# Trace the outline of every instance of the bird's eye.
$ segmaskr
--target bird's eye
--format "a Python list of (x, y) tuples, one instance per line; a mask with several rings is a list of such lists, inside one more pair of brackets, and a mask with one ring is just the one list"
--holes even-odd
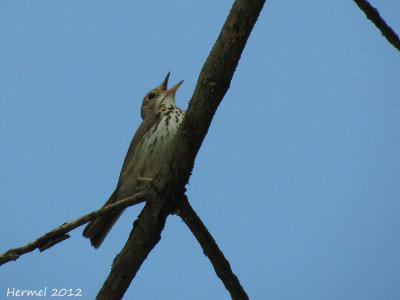
[(152, 92), (148, 94), (148, 99), (150, 100), (154, 98), (155, 98), (156, 94), (157, 93)]

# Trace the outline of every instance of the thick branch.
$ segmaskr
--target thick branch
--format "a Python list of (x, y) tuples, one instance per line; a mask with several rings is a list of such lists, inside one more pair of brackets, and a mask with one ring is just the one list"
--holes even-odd
[[(195, 158), (204, 139), (216, 110), (229, 87), (232, 77), (248, 38), (262, 8), (265, 0), (236, 0), (228, 16), (217, 40), (201, 71), (196, 87), (183, 121), (174, 139), (171, 149), (170, 163), (161, 174), (159, 182), (155, 183), (160, 196), (160, 200), (153, 199), (153, 204), (148, 202), (140, 215), (126, 244), (120, 254), (115, 258), (110, 274), (95, 299), (121, 299), (136, 273), (138, 268), (158, 241), (167, 216), (173, 211), (175, 205), (169, 205), (175, 199), (181, 199), (193, 167)], [(132, 269), (131, 259), (138, 259)]]
[(385, 21), (380, 15), (377, 9), (372, 6), (371, 5), (367, 0), (354, 0), (354, 1), (363, 12), (364, 12), (368, 19), (370, 19), (381, 32), (382, 35), (396, 48), (400, 51), (400, 41), (398, 36), (389, 25), (387, 25)]
[(172, 153), (171, 164), (168, 172), (167, 185), (174, 188), (182, 191), (189, 179), (194, 163), (195, 158), (205, 137), (214, 115), (218, 107), (229, 87), (233, 75), (252, 29), (264, 4), (265, 0), (236, 0), (210, 53), (200, 73), (195, 90), (191, 99), (184, 119), (175, 137), (175, 143), (172, 147)]
[(103, 215), (143, 202), (149, 193), (147, 190), (136, 194), (111, 205), (102, 208), (85, 215), (77, 219), (62, 225), (45, 234), (34, 241), (24, 246), (11, 249), (0, 255), (0, 265), (19, 258), (23, 254), (30, 252), (38, 248), (41, 252), (46, 249), (69, 237), (66, 233)]
[(153, 196), (148, 198), (145, 206), (135, 222), (129, 237), (122, 251), (115, 257), (110, 274), (104, 283), (96, 298), (97, 299), (121, 299), (143, 262), (151, 251), (161, 238), (161, 233), (164, 227), (167, 217), (173, 208), (161, 198), (157, 197), (156, 193), (151, 195)]
[(210, 259), (216, 273), (223, 283), (226, 289), (230, 292), (232, 299), (249, 299), (238, 279), (232, 270), (229, 263), (216, 243), (214, 239), (196, 213), (190, 205), (185, 196), (181, 203), (180, 208), (177, 213), (189, 228), (201, 246), (205, 255)]

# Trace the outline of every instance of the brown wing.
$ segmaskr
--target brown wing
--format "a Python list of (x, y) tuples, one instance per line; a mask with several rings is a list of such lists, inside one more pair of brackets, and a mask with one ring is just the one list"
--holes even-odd
[[(128, 165), (130, 161), (134, 158), (134, 154), (137, 148), (141, 143), (144, 136), (152, 127), (157, 122), (157, 118), (148, 118), (141, 123), (134, 136), (131, 142), (122, 167), (119, 180), (117, 186), (115, 190), (110, 197), (106, 202), (103, 207), (107, 206), (120, 200), (118, 194), (121, 182), (121, 177)], [(90, 222), (85, 228), (83, 232), (83, 236), (90, 238), (92, 244), (95, 248), (99, 247), (108, 233), (123, 211), (124, 210), (108, 215), (102, 216), (97, 219)]]
[(120, 174), (120, 178), (124, 171), (125, 171), (127, 166), (132, 159), (136, 150), (136, 149), (141, 142), (144, 136), (152, 127), (154, 125), (157, 123), (157, 118), (147, 118), (145, 121), (144, 119), (135, 133), (133, 138), (128, 149), (128, 151), (124, 160)]
[(146, 133), (152, 127), (154, 122), (150, 121), (152, 120), (148, 120), (146, 121), (142, 121), (142, 122), (135, 133), (133, 138), (131, 142), (127, 153), (124, 160), (117, 185), (113, 193), (112, 194), (103, 206), (104, 207), (114, 203), (119, 200), (118, 197), (118, 192), (121, 182), (121, 177), (134, 155), (136, 148), (140, 144), (143, 137)]

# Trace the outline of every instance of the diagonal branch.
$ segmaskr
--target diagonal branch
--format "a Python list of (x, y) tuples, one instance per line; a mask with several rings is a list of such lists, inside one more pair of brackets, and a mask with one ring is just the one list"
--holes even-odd
[(167, 216), (173, 212), (175, 208), (179, 207), (179, 200), (182, 198), (193, 167), (195, 158), (206, 135), (215, 112), (229, 87), (232, 77), (248, 38), (266, 0), (236, 0), (210, 53), (202, 69), (193, 95), (183, 121), (175, 137), (170, 149), (170, 157), (168, 165), (154, 182), (154, 186), (158, 192), (158, 196), (150, 197), (135, 223), (129, 238), (123, 249), (115, 258), (109, 275), (95, 299), (121, 299), (147, 256), (160, 239), (161, 232), (164, 227)]
[(191, 206), (186, 197), (184, 197), (181, 201), (180, 207), (177, 213), (189, 228), (201, 246), (205, 255), (209, 258), (217, 275), (223, 283), (226, 289), (230, 292), (232, 299), (249, 299), (238, 279), (232, 270), (229, 263), (216, 243), (214, 239)]
[(169, 214), (172, 210), (172, 206), (162, 198), (159, 198), (156, 193), (152, 193), (147, 199), (145, 206), (135, 222), (129, 237), (125, 245), (119, 254), (115, 257), (110, 274), (104, 283), (97, 296), (96, 299), (105, 299), (109, 300), (116, 299), (121, 299), (128, 288), (132, 280), (148, 255), (161, 238), (161, 233), (165, 225), (166, 219)]
[(372, 21), (375, 25), (381, 32), (382, 35), (396, 48), (400, 51), (400, 41), (398, 36), (394, 31), (385, 21), (380, 15), (377, 9), (372, 6), (367, 0), (354, 0), (354, 1), (363, 12), (364, 12), (368, 19)]
[(77, 219), (62, 225), (43, 235), (34, 241), (24, 246), (11, 249), (0, 255), (0, 266), (10, 261), (18, 259), (23, 254), (33, 251), (38, 248), (41, 252), (42, 251), (68, 238), (69, 238), (68, 232), (101, 216), (145, 201), (149, 193), (148, 191), (145, 191), (134, 194), (133, 196), (124, 199), (111, 205), (102, 208), (87, 214)]

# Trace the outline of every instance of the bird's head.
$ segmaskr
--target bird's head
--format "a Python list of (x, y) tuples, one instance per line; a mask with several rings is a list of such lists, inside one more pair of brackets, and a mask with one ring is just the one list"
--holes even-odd
[(152, 116), (156, 115), (159, 111), (160, 105), (164, 103), (167, 107), (171, 105), (175, 106), (175, 94), (178, 89), (182, 83), (183, 80), (169, 89), (167, 89), (168, 79), (169, 79), (170, 71), (166, 76), (163, 82), (157, 88), (153, 89), (147, 93), (143, 100), (141, 110), (141, 115), (142, 119)]

